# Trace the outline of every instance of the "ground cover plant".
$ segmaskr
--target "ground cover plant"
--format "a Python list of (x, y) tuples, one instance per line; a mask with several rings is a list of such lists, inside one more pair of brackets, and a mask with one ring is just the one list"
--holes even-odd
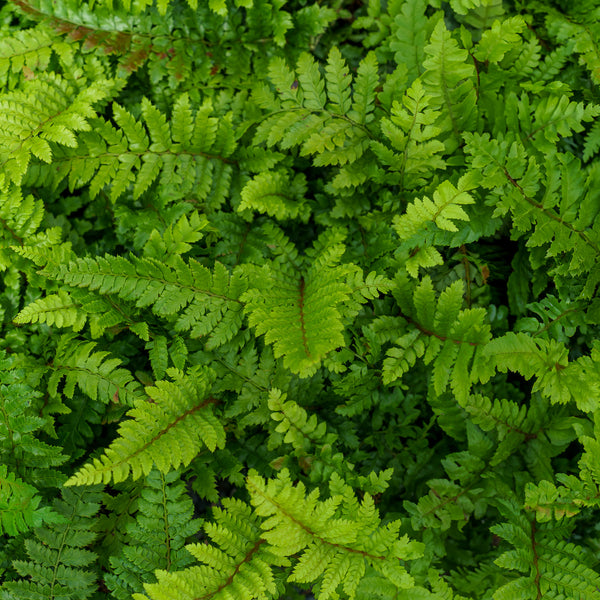
[(298, 600), (600, 599), (600, 300), (596, 291), (600, 282), (600, 1), (409, 0), (288, 0), (13, 0), (0, 7), (0, 594), (1, 599)]

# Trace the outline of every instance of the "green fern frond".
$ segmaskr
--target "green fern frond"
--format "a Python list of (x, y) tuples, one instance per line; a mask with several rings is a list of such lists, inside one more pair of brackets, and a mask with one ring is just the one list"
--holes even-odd
[(122, 361), (117, 358), (112, 358), (109, 352), (105, 351), (93, 352), (96, 346), (94, 342), (79, 340), (73, 334), (65, 334), (60, 339), (56, 349), (56, 355), (50, 366), (51, 375), (48, 382), (48, 390), (51, 396), (55, 397), (59, 395), (58, 388), (60, 383), (64, 380), (62, 394), (72, 399), (76, 386), (93, 400), (99, 400), (105, 403), (117, 401), (130, 406), (144, 398), (140, 384), (136, 381), (128, 370), (121, 367)]
[(298, 219), (304, 222), (308, 221), (310, 214), (310, 209), (306, 202), (307, 183), (304, 174), (300, 173), (293, 176), (282, 169), (277, 171), (260, 173), (252, 178), (244, 187), (241, 192), (241, 201), (238, 207), (238, 211), (250, 210), (269, 215), (279, 220), (292, 219)]
[(109, 80), (99, 80), (89, 83), (77, 82), (77, 86), (56, 74), (43, 74), (28, 83), (26, 91), (6, 92), (0, 96), (0, 168), (5, 175), (17, 185), (21, 183), (32, 156), (46, 163), (51, 163), (55, 152), (61, 147), (77, 147), (77, 133), (91, 130), (90, 121), (95, 115), (94, 105), (104, 101), (112, 94), (115, 83)]
[(101, 258), (81, 258), (66, 264), (47, 264), (42, 274), (50, 279), (61, 281), (70, 286), (92, 290), (99, 294), (114, 294), (126, 301), (133, 302), (139, 309), (151, 305), (155, 314), (168, 319), (177, 318), (175, 325), (177, 331), (190, 331), (193, 337), (207, 336), (209, 347), (216, 347), (230, 341), (240, 328), (242, 319), (242, 305), (239, 298), (248, 284), (239, 271), (232, 276), (223, 265), (217, 262), (213, 273), (192, 258), (187, 264), (179, 255), (172, 256), (171, 266), (154, 259), (131, 256), (127, 258), (108, 256)]
[(61, 290), (55, 294), (50, 294), (33, 302), (18, 313), (12, 321), (18, 324), (29, 323), (45, 323), (50, 326), (63, 327), (72, 327), (75, 332), (80, 331), (86, 323), (86, 316), (78, 310), (78, 306), (72, 299), (68, 293)]
[(202, 521), (193, 518), (194, 507), (177, 470), (164, 474), (154, 469), (146, 478), (137, 503), (137, 513), (135, 522), (128, 525), (125, 542), (119, 554), (110, 558), (112, 570), (104, 579), (116, 600), (130, 600), (133, 593), (142, 593), (144, 584), (156, 582), (153, 571), (160, 569), (166, 572), (178, 571), (188, 566), (193, 562), (193, 558), (184, 546), (189, 537), (196, 534), (200, 527)]
[[(353, 87), (347, 66), (337, 49), (331, 49), (323, 78), (317, 64), (306, 54), (302, 54), (298, 61), (296, 72), (290, 70), (283, 59), (275, 59), (270, 63), (269, 77), (276, 89), (279, 97), (275, 99), (269, 96), (263, 87), (256, 88), (255, 95), (260, 95), (271, 112), (257, 127), (254, 139), (256, 145), (264, 143), (268, 148), (278, 144), (283, 150), (299, 146), (301, 156), (313, 156), (313, 163), (317, 166), (353, 164), (367, 151), (371, 134), (365, 125), (373, 118), (372, 113), (375, 107), (375, 91), (379, 83), (378, 65), (374, 54), (369, 54), (359, 65)], [(340, 113), (342, 106), (345, 112)]]
[(445, 150), (444, 144), (436, 138), (441, 130), (433, 124), (441, 114), (428, 106), (430, 98), (426, 96), (420, 79), (417, 79), (403, 97), (402, 106), (395, 100), (392, 106), (391, 117), (381, 119), (382, 132), (392, 145), (393, 151), (380, 141), (371, 141), (371, 148), (382, 164), (388, 167), (395, 175), (390, 174), (390, 183), (397, 181), (400, 186), (407, 189), (412, 189), (424, 184), (426, 180), (433, 176), (436, 170), (445, 168), (445, 163), (441, 155)]
[[(309, 267), (305, 271), (291, 261), (279, 266), (266, 264), (262, 269), (247, 270), (253, 286), (241, 296), (250, 326), (260, 335), (265, 334), (265, 342), (272, 343), (276, 359), (283, 356), (285, 366), (302, 377), (306, 377), (314, 373), (325, 356), (337, 347), (345, 345), (340, 305), (348, 301), (352, 291), (346, 281), (348, 269), (335, 265), (344, 246), (332, 241), (331, 245), (320, 250), (316, 247)], [(321, 251), (323, 255), (319, 257), (316, 253)]]
[(584, 548), (558, 538), (551, 523), (539, 523), (530, 519), (517, 508), (516, 502), (502, 501), (500, 510), (509, 521), (490, 527), (492, 532), (508, 542), (514, 549), (505, 551), (495, 562), (498, 566), (521, 573), (516, 578), (496, 590), (493, 597), (499, 600), (508, 600), (514, 598), (516, 593), (521, 597), (552, 597), (581, 598), (595, 600), (600, 597), (600, 576), (589, 565), (590, 561)]
[(504, 372), (508, 370), (519, 373), (528, 380), (536, 376), (532, 391), (538, 391), (553, 403), (564, 404), (573, 400), (582, 411), (595, 411), (600, 403), (600, 377), (595, 366), (599, 357), (599, 349), (592, 349), (592, 357), (584, 356), (574, 361), (569, 361), (567, 347), (553, 339), (547, 340), (531, 337), (523, 333), (509, 332), (503, 336), (490, 341), (476, 359), (477, 375), (480, 381), (487, 381), (497, 371)]
[(429, 35), (430, 24), (426, 15), (427, 3), (423, 0), (409, 0), (402, 3), (401, 10), (393, 22), (392, 29), (393, 33), (389, 41), (390, 50), (394, 52), (394, 59), (396, 63), (406, 65), (409, 85), (411, 85), (423, 71), (423, 63), (425, 59), (424, 49)]
[(171, 196), (184, 197), (193, 190), (199, 200), (208, 202), (215, 208), (219, 206), (228, 190), (235, 160), (232, 156), (235, 146), (230, 115), (210, 116), (213, 111), (210, 102), (199, 108), (194, 116), (188, 95), (183, 95), (174, 103), (171, 125), (167, 122), (166, 117), (145, 98), (141, 105), (142, 120), (136, 120), (127, 110), (115, 103), (112, 108), (116, 127), (109, 122), (97, 119), (90, 122), (93, 130), (79, 135), (79, 143), (74, 150), (65, 150), (57, 157), (60, 168), (52, 174), (54, 187), (67, 177), (71, 188), (89, 184), (92, 199), (105, 187), (110, 186), (110, 197), (114, 202), (131, 186), (133, 197), (138, 199), (156, 180)]
[(4, 77), (9, 71), (16, 73), (29, 73), (34, 74), (38, 71), (46, 71), (53, 52), (64, 58), (73, 54), (73, 49), (69, 44), (61, 41), (56, 34), (45, 26), (41, 25), (34, 28), (16, 31), (10, 36), (3, 36), (0, 42), (0, 77)]
[(276, 554), (261, 536), (260, 520), (248, 504), (233, 498), (224, 498), (222, 502), (223, 508), (214, 508), (214, 521), (204, 525), (207, 536), (212, 543), (192, 544), (185, 547), (201, 564), (182, 571), (170, 573), (164, 570), (156, 571), (157, 583), (145, 583), (146, 595), (134, 593), (134, 600), (183, 600), (202, 598), (213, 600), (228, 600), (232, 598), (243, 600), (267, 600), (277, 596), (277, 584), (272, 567), (289, 566), (289, 560)]
[(475, 68), (472, 64), (467, 51), (460, 48), (444, 24), (444, 20), (440, 19), (434, 29), (429, 43), (424, 50), (427, 57), (423, 63), (425, 70), (422, 80), (425, 93), (431, 97), (430, 106), (441, 110), (441, 115), (436, 124), (443, 130), (453, 134), (453, 140), (447, 149), (449, 151), (455, 148), (461, 138), (462, 132), (471, 130), (474, 126), (476, 118)]
[(100, 482), (123, 481), (131, 474), (134, 479), (149, 474), (155, 464), (162, 474), (189, 464), (204, 445), (212, 452), (217, 448), (223, 448), (225, 441), (225, 433), (222, 425), (213, 413), (212, 405), (219, 401), (209, 395), (214, 373), (206, 368), (194, 367), (185, 374), (175, 369), (170, 369), (166, 372), (174, 381), (159, 381), (153, 386), (145, 387), (150, 400), (135, 400), (135, 407), (126, 414), (132, 419), (123, 421), (119, 429), (119, 437), (108, 447), (101, 458), (95, 458), (67, 481), (66, 485), (88, 485)]
[(0, 535), (16, 536), (35, 527), (39, 527), (46, 523), (57, 522), (57, 514), (46, 506), (39, 506), (42, 499), (36, 488), (28, 484), (8, 470), (8, 465), (0, 465)]
[(445, 391), (449, 383), (458, 399), (467, 397), (472, 379), (471, 364), (477, 347), (482, 346), (489, 340), (490, 334), (489, 326), (485, 321), (485, 312), (479, 308), (462, 310), (464, 286), (462, 281), (457, 281), (443, 291), (437, 300), (431, 280), (427, 275), (414, 289), (400, 278), (395, 279), (397, 283), (396, 292), (398, 301), (402, 309), (402, 314), (408, 325), (406, 333), (396, 339), (394, 346), (388, 350), (383, 366), (383, 382), (390, 383), (399, 378), (422, 357), (425, 364), (433, 363), (432, 379), (435, 393), (439, 395)]
[(36, 529), (36, 539), (30, 538), (24, 541), (29, 560), (13, 560), (13, 567), (23, 579), (3, 582), (0, 591), (5, 598), (42, 598), (50, 600), (84, 600), (91, 597), (96, 591), (97, 574), (93, 566), (97, 555), (87, 548), (98, 535), (93, 530), (97, 520), (95, 516), (100, 507), (101, 495), (97, 486), (73, 490), (65, 489), (62, 493), (62, 500), (56, 499), (52, 505), (58, 517), (53, 525)]
[(512, 51), (519, 48), (521, 40), (521, 32), (526, 28), (526, 24), (524, 20), (521, 16), (515, 16), (507, 19), (495, 21), (491, 28), (484, 31), (479, 42), (477, 44), (473, 53), (476, 59), (482, 62), (493, 63), (497, 63), (501, 61), (507, 52)]
[(400, 588), (411, 588), (414, 584), (412, 578), (398, 560), (416, 559), (422, 552), (421, 545), (404, 536), (398, 538), (399, 521), (382, 526), (371, 496), (367, 494), (359, 504), (349, 488), (335, 474), (332, 480), (332, 495), (328, 500), (318, 501), (318, 489), (306, 496), (304, 486), (300, 483), (294, 487), (285, 469), (276, 479), (266, 481), (253, 472), (249, 473), (247, 484), (256, 513), (264, 518), (262, 538), (267, 541), (275, 554), (282, 557), (300, 554), (288, 580), (303, 583), (315, 582), (313, 589), (317, 600), (326, 600), (337, 597), (338, 588), (349, 597), (354, 597), (358, 585), (369, 567)]

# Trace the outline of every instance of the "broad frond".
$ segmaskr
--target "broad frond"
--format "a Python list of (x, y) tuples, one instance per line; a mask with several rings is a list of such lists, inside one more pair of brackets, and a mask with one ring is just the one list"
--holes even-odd
[(119, 429), (119, 436), (106, 450), (101, 458), (95, 458), (67, 481), (67, 485), (89, 485), (94, 483), (125, 480), (131, 474), (134, 480), (151, 472), (154, 465), (163, 473), (188, 465), (204, 445), (211, 451), (224, 446), (225, 432), (222, 425), (213, 412), (212, 406), (219, 401), (209, 395), (214, 374), (207, 368), (195, 367), (185, 374), (175, 369), (166, 371), (174, 381), (159, 381), (153, 386), (145, 387), (150, 400), (135, 400), (135, 407), (127, 413), (130, 419), (123, 421)]
[(231, 276), (225, 267), (217, 262), (213, 273), (197, 261), (190, 259), (187, 263), (178, 255), (174, 255), (169, 265), (154, 259), (131, 256), (127, 258), (107, 255), (103, 258), (80, 258), (69, 263), (47, 264), (42, 274), (48, 278), (60, 281), (70, 286), (92, 290), (99, 294), (114, 294), (140, 308), (151, 306), (158, 316), (176, 320), (175, 326), (178, 331), (190, 331), (193, 337), (207, 336), (209, 346), (217, 347), (232, 339), (240, 328), (242, 317), (240, 296), (248, 284), (238, 273)]
[(50, 173), (55, 187), (67, 177), (71, 189), (88, 184), (92, 199), (105, 187), (109, 187), (110, 198), (115, 201), (130, 188), (134, 199), (139, 198), (153, 183), (158, 182), (166, 194), (182, 198), (193, 191), (197, 198), (215, 208), (221, 204), (229, 188), (235, 162), (232, 156), (236, 146), (231, 125), (231, 115), (212, 116), (213, 110), (209, 102), (193, 112), (188, 95), (183, 95), (174, 103), (172, 123), (168, 123), (165, 116), (146, 99), (141, 102), (141, 120), (136, 120), (133, 115), (118, 104), (113, 105), (114, 124), (99, 118), (90, 121), (91, 130), (80, 134), (73, 150), (62, 150), (57, 157), (60, 168)]
[(338, 261), (335, 250), (330, 259), (318, 260), (316, 255), (306, 271), (293, 264), (286, 264), (284, 268), (267, 264), (261, 269), (255, 269), (252, 278), (252, 286), (242, 297), (250, 326), (255, 328), (257, 335), (265, 334), (265, 342), (273, 344), (275, 358), (283, 356), (285, 366), (302, 377), (313, 374), (327, 354), (336, 348), (345, 345), (342, 318), (339, 305), (349, 300), (352, 291), (346, 282), (348, 270), (334, 264)]

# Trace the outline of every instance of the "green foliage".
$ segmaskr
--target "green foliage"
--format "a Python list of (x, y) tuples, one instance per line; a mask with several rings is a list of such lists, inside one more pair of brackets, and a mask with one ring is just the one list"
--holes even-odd
[(503, 2), (499, 0), (371, 0), (365, 3), (294, 0), (12, 0), (0, 9), (0, 598), (180, 600), (372, 600), (519, 600), (600, 598), (600, 299), (600, 91), (600, 2)]

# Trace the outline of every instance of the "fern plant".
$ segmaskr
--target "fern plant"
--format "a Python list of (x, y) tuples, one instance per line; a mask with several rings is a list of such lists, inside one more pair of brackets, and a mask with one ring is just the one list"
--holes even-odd
[(600, 1), (542, 3), (535, 0), (370, 0), (366, 3), (295, 0), (8, 0), (0, 8), (0, 598), (351, 600), (383, 599), (532, 600), (600, 597), (600, 469), (600, 329), (599, 76)]

